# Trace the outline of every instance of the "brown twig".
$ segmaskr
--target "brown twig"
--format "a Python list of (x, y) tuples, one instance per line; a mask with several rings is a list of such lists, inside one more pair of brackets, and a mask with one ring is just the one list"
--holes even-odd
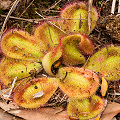
[(15, 77), (13, 81), (12, 86), (10, 90), (7, 98), (10, 98), (12, 91), (15, 85), (15, 83), (17, 79), (17, 77)]
[(91, 9), (93, 0), (89, 0), (88, 3), (88, 29), (90, 33), (91, 27)]
[(6, 93), (12, 89), (10, 88), (6, 89), (1, 95), (2, 96)]
[(116, 0), (114, 0), (112, 1), (111, 14), (114, 14), (115, 8)]
[(85, 67), (87, 64), (91, 56), (89, 56), (86, 61), (83, 67), (85, 70)]
[(120, 14), (120, 0), (119, 0), (118, 9), (118, 14)]
[[(39, 21), (47, 20), (51, 20), (52, 18), (39, 19), (28, 19), (20, 18), (12, 16), (9, 16), (9, 18), (16, 19), (16, 20), (20, 20), (30, 22), (39, 23)], [(6, 15), (2, 15), (0, 14), (1, 17), (6, 17)]]
[(60, 0), (57, 2), (52, 6), (43, 12), (46, 12), (55, 7), (61, 0)]
[[(58, 10), (49, 10), (49, 12), (53, 12), (60, 13), (62, 11)], [(42, 12), (46, 12), (46, 10), (42, 10)]]
[(21, 0), (16, 0), (9, 11), (6, 17), (1, 30), (0, 39), (2, 36), (2, 34), (4, 30), (6, 24), (9, 18), (9, 17), (15, 9), (18, 4), (20, 1)]
[(80, 18), (82, 19), (76, 18), (61, 18), (59, 19), (70, 20), (87, 20), (89, 19), (84, 19)]
[[(56, 25), (53, 23), (49, 21), (48, 22), (48, 23), (59, 29), (59, 30), (68, 35), (68, 34)], [(42, 15), (35, 11), (36, 13), (37, 14), (44, 19), (46, 18), (42, 16)]]
[(34, 1), (34, 0), (28, 5), (28, 6), (22, 13), (19, 17), (21, 17), (26, 11), (32, 4)]
[[(37, 19), (30, 19), (20, 18), (12, 16), (9, 16), (9, 18), (19, 20), (30, 22), (39, 23), (39, 21), (48, 20), (53, 20), (53, 17), (51, 18)], [(80, 20), (80, 19), (74, 18), (55, 18), (57, 21), (57, 19), (61, 20), (65, 19), (63, 20)], [(1, 17), (6, 17), (8, 15), (2, 15), (0, 14)], [(82, 20), (88, 20), (86, 19), (81, 19)]]

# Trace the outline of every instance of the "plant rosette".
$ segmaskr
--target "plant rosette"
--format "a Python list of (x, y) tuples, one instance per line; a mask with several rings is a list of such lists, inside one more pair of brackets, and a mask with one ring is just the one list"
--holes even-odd
[[(26, 108), (37, 108), (44, 105), (54, 93), (58, 86), (72, 99), (86, 99), (96, 93), (97, 90), (100, 84), (99, 77), (93, 70), (75, 67), (64, 67), (60, 64), (69, 65), (73, 65), (84, 64), (86, 60), (84, 54), (92, 54), (94, 47), (91, 40), (84, 35), (83, 34), (89, 35), (94, 28), (96, 24), (97, 18), (98, 20), (98, 15), (94, 7), (91, 8), (91, 31), (88, 31), (88, 22), (87, 18), (88, 14), (88, 7), (85, 3), (81, 2), (75, 2), (77, 3), (72, 3), (64, 8), (60, 16), (65, 20), (61, 21), (47, 21), (37, 27), (35, 31), (34, 35), (30, 35), (30, 34), (24, 31), (15, 29), (11, 30), (4, 34), (1, 40), (1, 46), (3, 53), (5, 56), (1, 62), (0, 69), (0, 76), (2, 83), (9, 87), (15, 77), (19, 77), (17, 80), (24, 78), (20, 83), (15, 85), (12, 92), (14, 102), (20, 106)], [(36, 71), (43, 67), (48, 77), (34, 78), (37, 76), (30, 77), (28, 73), (32, 70)], [(102, 89), (106, 84), (105, 78), (103, 79)], [(58, 71), (54, 73), (52, 70), (53, 65)], [(105, 95), (106, 89), (101, 91), (103, 96)], [(89, 104), (89, 101), (85, 103)]]

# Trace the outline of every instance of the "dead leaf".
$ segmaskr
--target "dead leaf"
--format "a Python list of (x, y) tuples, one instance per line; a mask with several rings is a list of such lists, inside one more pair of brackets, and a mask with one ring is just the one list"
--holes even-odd
[(18, 109), (20, 107), (15, 104), (16, 103), (11, 103), (7, 104), (6, 102), (1, 102), (0, 100), (0, 106), (4, 111), (8, 111), (12, 109)]
[(9, 110), (7, 112), (14, 115), (25, 119), (26, 120), (40, 120), (38, 119), (43, 120), (69, 120), (69, 116), (68, 118), (67, 113), (66, 111), (63, 111), (57, 114), (55, 114), (63, 109), (63, 108), (58, 107), (54, 108), (49, 108), (51, 107), (47, 108), (49, 107), (45, 108), (33, 109), (34, 110), (30, 109), (32, 110), (22, 109), (23, 110), (16, 108), (18, 107), (14, 107), (13, 103), (7, 104), (3, 102), (0, 102), (0, 106), (3, 110), (7, 111), (5, 110)]
[(1, 82), (0, 84), (0, 92), (1, 90)]
[(101, 91), (102, 96), (105, 96), (106, 92), (107, 92), (108, 86), (106, 79), (103, 77), (102, 78)]
[(38, 110), (24, 110), (26, 109), (22, 110), (13, 110), (9, 111), (9, 113), (14, 114), (16, 116), (22, 117), (23, 118), (27, 120), (69, 120), (68, 115), (67, 117), (67, 112), (65, 111), (61, 112), (57, 114), (55, 113), (58, 111), (58, 107), (57, 109), (49, 108), (42, 108)]
[[(69, 118), (67, 114), (67, 111), (63, 111), (59, 113), (58, 112), (62, 110), (62, 108), (60, 107), (53, 108), (49, 107), (30, 110), (24, 109), (18, 109), (18, 106), (14, 103), (10, 103), (8, 104), (4, 102), (0, 102), (0, 107), (4, 110), (11, 114), (25, 119), (26, 120), (40, 120), (38, 119), (43, 120), (69, 120)], [(120, 112), (120, 104), (113, 102), (108, 104), (107, 105), (104, 111), (105, 112), (103, 112), (101, 117), (100, 120), (112, 120), (112, 118)], [(57, 112), (59, 114), (56, 114)]]
[(1, 1), (0, 2), (0, 8), (4, 10), (6, 10), (10, 8), (11, 0), (3, 0)]
[(0, 110), (0, 120), (24, 120), (21, 118), (19, 118), (9, 114), (3, 110), (1, 108)]
[(101, 117), (100, 120), (112, 120), (112, 118), (120, 112), (120, 104), (118, 103), (113, 102), (108, 104), (107, 104), (106, 108)]

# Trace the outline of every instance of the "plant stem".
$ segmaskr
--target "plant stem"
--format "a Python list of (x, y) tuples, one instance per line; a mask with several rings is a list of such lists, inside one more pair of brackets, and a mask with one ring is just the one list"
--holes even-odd
[(114, 0), (112, 1), (111, 14), (114, 14), (115, 8), (116, 0)]
[(89, 0), (88, 3), (88, 27), (90, 33), (91, 27), (91, 9), (93, 0)]

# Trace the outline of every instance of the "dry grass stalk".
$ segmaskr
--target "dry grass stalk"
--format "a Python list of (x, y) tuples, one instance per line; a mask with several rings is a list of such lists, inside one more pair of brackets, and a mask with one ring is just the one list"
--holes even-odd
[(111, 14), (114, 14), (115, 8), (116, 0), (114, 0), (112, 1)]
[(4, 30), (6, 24), (9, 18), (9, 17), (15, 9), (18, 4), (20, 1), (21, 0), (16, 0), (9, 11), (6, 17), (1, 30), (0, 39), (2, 36), (2, 34)]
[(89, 0), (88, 3), (88, 28), (90, 32), (91, 29), (91, 9), (93, 0)]

